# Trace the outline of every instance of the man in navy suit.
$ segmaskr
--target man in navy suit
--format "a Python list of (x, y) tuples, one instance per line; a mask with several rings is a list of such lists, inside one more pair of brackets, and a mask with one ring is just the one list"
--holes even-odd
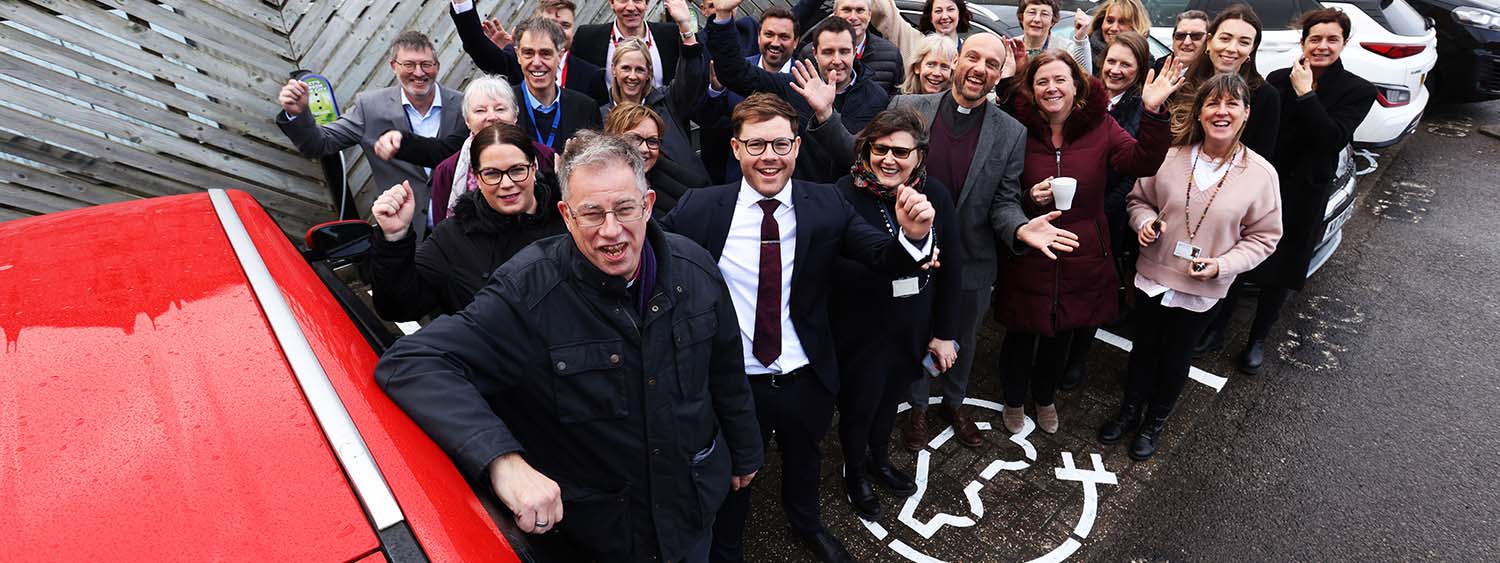
[[(830, 427), (840, 379), (828, 315), (828, 296), (833, 289), (835, 257), (844, 256), (896, 277), (916, 271), (930, 257), (933, 208), (924, 195), (906, 188), (898, 193), (894, 221), (879, 229), (862, 219), (832, 186), (791, 180), (801, 143), (796, 110), (772, 93), (756, 93), (743, 100), (733, 112), (731, 148), (741, 164), (742, 182), (688, 191), (662, 226), (699, 243), (715, 258), (734, 302), (745, 355), (745, 370), (753, 392), (763, 438), (768, 442), (774, 432), (784, 459), (781, 498), (791, 526), (821, 561), (852, 561), (842, 544), (824, 529), (819, 518), (820, 443)], [(719, 512), (714, 531), (713, 559), (718, 562), (743, 560), (742, 535), (749, 509), (749, 488), (732, 493)], [(891, 237), (898, 228), (903, 236)]]

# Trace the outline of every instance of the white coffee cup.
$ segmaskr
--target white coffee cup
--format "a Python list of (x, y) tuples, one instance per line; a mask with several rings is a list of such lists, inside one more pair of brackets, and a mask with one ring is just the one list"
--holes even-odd
[(1058, 177), (1051, 180), (1051, 189), (1053, 193), (1056, 209), (1064, 211), (1071, 209), (1073, 200), (1077, 187), (1077, 183), (1076, 179), (1067, 177)]

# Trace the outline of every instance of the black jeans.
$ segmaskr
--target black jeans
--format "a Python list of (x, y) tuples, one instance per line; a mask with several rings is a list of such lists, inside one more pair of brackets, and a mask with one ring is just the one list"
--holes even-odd
[[(796, 532), (809, 533), (822, 529), (819, 517), (819, 483), (821, 456), (820, 443), (831, 426), (835, 400), (834, 394), (821, 383), (816, 374), (809, 367), (794, 381), (779, 388), (771, 387), (768, 375), (749, 375), (762, 436), (768, 452), (773, 432), (780, 448), (782, 459), (781, 500), (791, 526)], [(711, 561), (743, 561), (743, 533), (750, 512), (751, 486), (729, 494), (716, 515)]]
[(1147, 405), (1147, 415), (1164, 419), (1170, 414), (1187, 381), (1194, 347), (1212, 320), (1214, 311), (1199, 313), (1180, 308), (1162, 306), (1160, 297), (1149, 297), (1137, 290), (1136, 325), (1138, 329), (1128, 361), (1124, 401), (1128, 404)]
[(899, 405), (907, 400), (912, 384), (920, 374), (925, 377), (920, 364), (912, 361), (910, 351), (876, 344), (840, 358), (842, 380), (838, 398), (840, 442), (845, 459), (845, 475), (862, 475), (871, 461), (878, 466), (889, 464), (889, 444)]
[[(1023, 407), (1029, 391), (1037, 405), (1054, 405), (1059, 377), (1069, 361), (1069, 354), (1077, 339), (1092, 338), (1095, 328), (1060, 331), (1054, 336), (1048, 337), (1033, 333), (1007, 331), (1000, 353), (1000, 367), (1003, 379), (1005, 404), (1010, 408), (1019, 408)], [(1077, 353), (1087, 354), (1087, 344), (1078, 347)]]
[[(1262, 287), (1258, 296), (1254, 317), (1250, 328), (1249, 341), (1265, 340), (1269, 335), (1274, 325), (1279, 319), (1281, 310), (1288, 301), (1292, 291), (1284, 288)], [(1227, 295), (1209, 314), (1214, 317), (1207, 332), (1214, 333), (1222, 333), (1232, 317), (1238, 301), (1245, 291), (1242, 283), (1237, 281), (1231, 287)]]

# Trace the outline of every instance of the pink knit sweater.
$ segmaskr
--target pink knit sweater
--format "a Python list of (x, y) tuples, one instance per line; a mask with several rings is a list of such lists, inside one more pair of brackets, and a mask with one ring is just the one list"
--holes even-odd
[(1189, 217), (1184, 216), (1188, 178), (1192, 168), (1191, 147), (1175, 147), (1170, 149), (1157, 175), (1140, 179), (1126, 200), (1131, 226), (1138, 227), (1156, 219), (1163, 222), (1163, 233), (1154, 243), (1141, 249), (1137, 264), (1138, 273), (1176, 291), (1205, 297), (1224, 298), (1236, 275), (1249, 271), (1272, 254), (1282, 234), (1280, 191), (1277, 172), (1263, 157), (1249, 150), (1230, 171), (1193, 240), (1193, 244), (1201, 248), (1203, 257), (1212, 257), (1217, 263), (1220, 273), (1213, 280), (1200, 281), (1189, 276), (1190, 261), (1173, 255), (1175, 243), (1188, 240), (1186, 219), (1196, 226), (1213, 189), (1198, 191), (1196, 185)]

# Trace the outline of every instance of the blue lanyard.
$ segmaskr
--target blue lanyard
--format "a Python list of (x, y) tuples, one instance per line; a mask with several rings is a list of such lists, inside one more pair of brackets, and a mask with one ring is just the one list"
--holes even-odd
[(551, 147), (555, 139), (555, 135), (560, 122), (562, 112), (560, 100), (561, 96), (561, 89), (559, 89), (557, 99), (553, 101), (558, 105), (552, 123), (552, 127), (546, 139), (542, 139), (539, 127), (537, 124), (535, 105), (541, 105), (533, 98), (528, 89), (523, 85), (522, 87), (523, 93), (527, 106), (527, 110), (533, 124), (534, 131), (536, 132), (537, 140), (543, 144)]

